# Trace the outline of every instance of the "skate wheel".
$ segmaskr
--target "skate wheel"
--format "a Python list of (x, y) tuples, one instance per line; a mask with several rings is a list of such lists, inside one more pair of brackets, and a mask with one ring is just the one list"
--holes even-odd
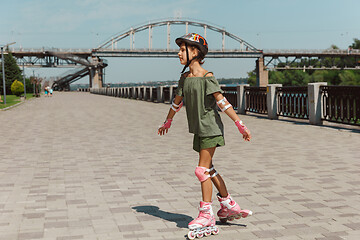
[(190, 231), (187, 236), (188, 236), (188, 239), (192, 240), (196, 238), (194, 237), (196, 237), (194, 232), (192, 231)]
[(233, 221), (235, 217), (231, 216), (233, 217), (229, 217), (228, 219), (229, 221)]
[(201, 238), (205, 235), (203, 233), (199, 233), (197, 234), (196, 235), (197, 238)]
[(243, 216), (240, 214), (238, 215), (237, 216), (236, 214), (235, 219), (239, 219)]
[(227, 221), (227, 219), (225, 218), (220, 218), (220, 222), (222, 223), (226, 223)]
[(217, 235), (219, 232), (219, 228), (216, 228), (212, 233), (212, 234)]
[(205, 231), (204, 236), (207, 237), (211, 235), (211, 231), (210, 230), (206, 230), (208, 231)]

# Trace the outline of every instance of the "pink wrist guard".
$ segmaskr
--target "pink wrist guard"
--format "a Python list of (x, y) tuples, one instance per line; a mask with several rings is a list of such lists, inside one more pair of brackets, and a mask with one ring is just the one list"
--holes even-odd
[(235, 124), (238, 128), (241, 134), (245, 134), (244, 133), (247, 129), (247, 127), (242, 123), (243, 122), (238, 120), (234, 122), (236, 123)]
[(169, 129), (171, 127), (172, 119), (167, 119), (162, 126), (163, 127), (166, 129)]

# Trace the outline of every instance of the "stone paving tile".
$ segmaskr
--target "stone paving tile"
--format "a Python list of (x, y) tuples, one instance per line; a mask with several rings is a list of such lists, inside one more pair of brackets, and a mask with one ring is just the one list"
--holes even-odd
[[(156, 136), (156, 128), (165, 118), (170, 105), (80, 93), (55, 93), (52, 98), (35, 99), (10, 110), (0, 112), (0, 132), (2, 139), (0, 150), (0, 240), (30, 239), (57, 240), (85, 239), (90, 240), (147, 239), (184, 239), (187, 232), (187, 223), (197, 216), (197, 208), (201, 195), (199, 183), (193, 173), (199, 157), (192, 149), (192, 135), (187, 133), (186, 115), (184, 109), (178, 113), (168, 134), (163, 137)], [(360, 129), (351, 130), (327, 126), (316, 126), (284, 120), (274, 121), (262, 117), (250, 115), (240, 116), (252, 132), (253, 138), (249, 144), (244, 142), (229, 118), (220, 112), (225, 126), (226, 146), (216, 150), (214, 165), (226, 182), (229, 190), (242, 207), (253, 210), (254, 214), (251, 218), (239, 220), (225, 225), (217, 222), (221, 233), (208, 239), (296, 239), (360, 239), (360, 212), (359, 161)], [(214, 198), (214, 213), (220, 208)]]

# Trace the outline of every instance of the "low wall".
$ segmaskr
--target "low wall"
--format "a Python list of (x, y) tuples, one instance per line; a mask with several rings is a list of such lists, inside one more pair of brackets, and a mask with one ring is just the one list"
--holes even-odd
[[(224, 95), (238, 113), (243, 114), (250, 112), (267, 115), (269, 119), (278, 119), (279, 116), (303, 119), (308, 119), (309, 124), (320, 125), (325, 121), (329, 121), (360, 126), (360, 86), (347, 86), (343, 87), (335, 86), (329, 86), (324, 82), (318, 83), (310, 83), (304, 87), (284, 87), (280, 84), (270, 84), (266, 87), (251, 87), (248, 85), (240, 85), (232, 87), (226, 86), (220, 86), (224, 91)], [(133, 99), (161, 103), (171, 103), (175, 95), (177, 85), (165, 86), (151, 87), (147, 86), (129, 87), (101, 88), (93, 88), (79, 91), (88, 91), (93, 94), (97, 94), (115, 97)]]

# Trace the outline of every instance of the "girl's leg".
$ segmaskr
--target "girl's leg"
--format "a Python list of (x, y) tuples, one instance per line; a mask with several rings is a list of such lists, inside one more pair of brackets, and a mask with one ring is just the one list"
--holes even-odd
[[(217, 214), (221, 222), (225, 222), (228, 220), (233, 220), (234, 218), (238, 218), (242, 217), (244, 218), (252, 215), (252, 211), (244, 209), (245, 210), (241, 209), (239, 205), (234, 201), (228, 193), (226, 186), (221, 176), (218, 174), (212, 178), (209, 178), (201, 183), (203, 201), (210, 203), (212, 200), (212, 182), (218, 190), (220, 195), (218, 197), (221, 207)], [(213, 148), (203, 149), (200, 151), (200, 155), (199, 166), (209, 169), (212, 167), (212, 158), (215, 152), (215, 147)], [(215, 169), (206, 174), (214, 175)]]
[[(221, 197), (225, 197), (228, 196), (228, 192), (224, 181), (223, 180), (220, 174), (217, 174), (215, 177), (211, 178), (212, 181), (221, 196)], [(215, 173), (215, 170), (213, 170), (213, 171), (209, 173), (211, 174)]]
[[(215, 151), (215, 147), (212, 148), (205, 149), (201, 149), (200, 151), (199, 156), (199, 162), (198, 166), (207, 168), (207, 169), (211, 168), (212, 164), (212, 157)], [(211, 202), (212, 200), (212, 183), (209, 177), (208, 179), (202, 182), (201, 183), (202, 194), (202, 198), (204, 202)], [(210, 173), (205, 173), (208, 174)]]
[[(208, 202), (210, 202), (212, 198), (212, 184), (213, 182), (215, 186), (219, 192), (222, 197), (226, 197), (228, 194), (227, 189), (225, 183), (219, 173), (215, 177), (211, 178), (211, 182), (209, 179), (201, 183), (203, 201)], [(199, 162), (199, 166), (208, 168), (209, 170), (212, 166), (212, 159), (215, 152), (216, 147), (213, 148), (203, 149), (200, 150), (199, 157), (200, 157)], [(216, 170), (210, 171), (210, 175), (214, 174)]]

